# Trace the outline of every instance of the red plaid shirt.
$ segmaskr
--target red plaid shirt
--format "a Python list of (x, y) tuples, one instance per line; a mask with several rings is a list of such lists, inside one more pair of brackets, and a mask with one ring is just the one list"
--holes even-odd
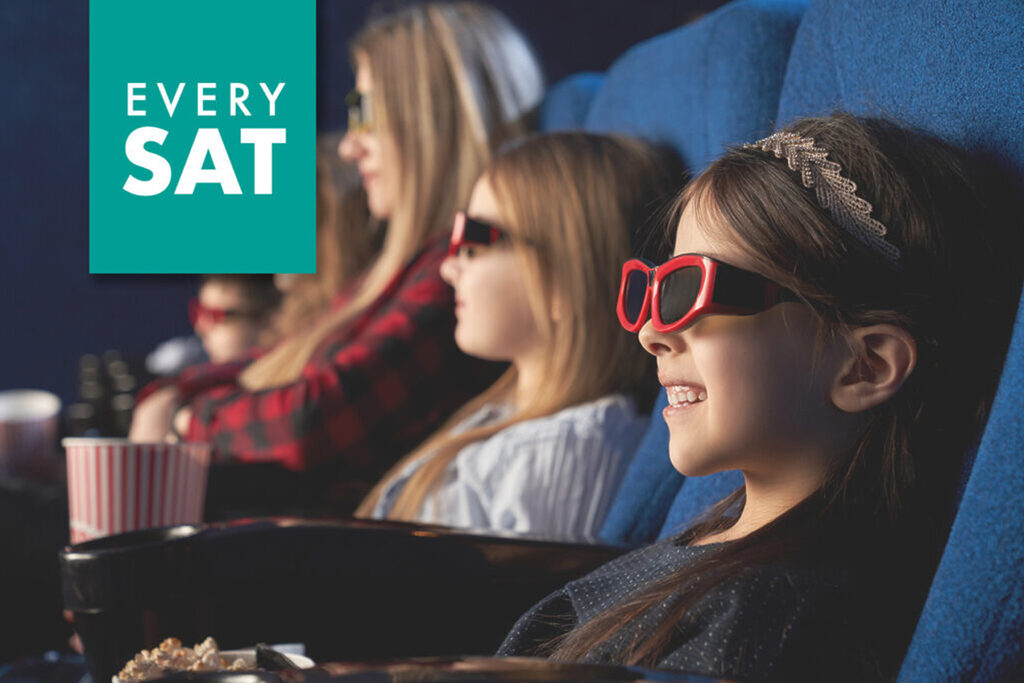
[(218, 456), (245, 462), (276, 462), (296, 471), (343, 459), (346, 467), (377, 472), (387, 467), (439, 427), (440, 422), (494, 379), (500, 367), (471, 359), (459, 350), (454, 341), (453, 291), (440, 277), (439, 267), (447, 252), (447, 241), (438, 241), (425, 248), (399, 273), (376, 303), (354, 320), (331, 333), (320, 345), (296, 382), (281, 387), (251, 392), (237, 386), (237, 376), (246, 363), (200, 365), (187, 370), (176, 380), (179, 390), (194, 412), (187, 439), (211, 442)]

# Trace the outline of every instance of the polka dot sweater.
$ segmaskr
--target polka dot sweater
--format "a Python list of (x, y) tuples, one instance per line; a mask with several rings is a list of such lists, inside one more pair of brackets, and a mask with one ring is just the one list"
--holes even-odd
[[(711, 591), (696, 603), (677, 626), (673, 639), (658, 661), (656, 667), (746, 681), (779, 680), (870, 680), (878, 677), (866, 663), (872, 659), (867, 637), (859, 637), (849, 619), (856, 593), (850, 570), (812, 570), (790, 567), (757, 567)], [(499, 649), (498, 655), (537, 655), (540, 647), (645, 587), (720, 547), (716, 545), (688, 547), (669, 539), (624, 555), (550, 595), (521, 616)], [(590, 651), (582, 661), (593, 663), (621, 663), (621, 653), (633, 640), (651, 636), (679, 598), (673, 597), (661, 602), (631, 622), (624, 624), (615, 635)]]

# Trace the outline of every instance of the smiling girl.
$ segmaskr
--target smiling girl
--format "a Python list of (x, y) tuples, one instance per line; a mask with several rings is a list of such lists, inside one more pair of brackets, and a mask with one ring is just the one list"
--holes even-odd
[(511, 369), (491, 388), (462, 408), (440, 432), (398, 464), (365, 500), (356, 514), (567, 537), (596, 536), (628, 460), (646, 424), (635, 412), (633, 397), (650, 384), (650, 360), (619, 327), (609, 303), (614, 301), (621, 261), (630, 253), (631, 232), (640, 230), (671, 188), (671, 178), (657, 156), (643, 144), (623, 138), (567, 133), (531, 137), (502, 152), (473, 188), (467, 210), (457, 215), (449, 253), (440, 270), (455, 292), (457, 324), (454, 337), (460, 349), (474, 357), (511, 362)]
[(622, 323), (655, 358), (671, 404), (663, 412), (670, 431), (669, 458), (688, 477), (738, 468), (745, 484), (681, 535), (626, 555), (548, 597), (520, 619), (500, 650), (503, 654), (546, 653), (557, 659), (642, 664), (747, 680), (872, 680), (893, 678), (909, 640), (941, 550), (963, 457), (978, 434), (1001, 363), (1021, 276), (1007, 265), (1010, 249), (994, 246), (1012, 235), (986, 194), (993, 186), (970, 176), (961, 158), (945, 145), (886, 122), (839, 116), (797, 122), (776, 135), (726, 154), (683, 191), (675, 234), (675, 257), (660, 265), (632, 261), (624, 267), (618, 312)]

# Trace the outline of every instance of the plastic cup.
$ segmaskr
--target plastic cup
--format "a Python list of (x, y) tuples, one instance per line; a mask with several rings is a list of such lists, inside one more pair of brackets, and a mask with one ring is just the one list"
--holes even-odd
[(28, 476), (49, 471), (57, 461), (57, 443), (61, 402), (57, 396), (49, 392), (36, 390), (0, 390), (0, 469), (9, 474), (20, 476)]
[(67, 438), (62, 441), (66, 451), (71, 543), (75, 544), (108, 535), (143, 529), (185, 524), (197, 524), (202, 522), (210, 454), (209, 445), (204, 443), (137, 443), (122, 439), (98, 438)]

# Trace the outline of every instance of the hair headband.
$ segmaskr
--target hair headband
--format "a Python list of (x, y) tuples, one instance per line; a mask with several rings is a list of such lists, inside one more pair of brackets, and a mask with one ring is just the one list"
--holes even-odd
[(898, 266), (901, 255), (900, 249), (885, 239), (887, 228), (881, 223), (870, 216), (873, 207), (869, 202), (855, 194), (857, 187), (854, 181), (841, 176), (841, 167), (839, 163), (827, 159), (827, 150), (815, 146), (812, 138), (803, 137), (789, 132), (778, 132), (751, 144), (745, 144), (744, 148), (754, 148), (773, 153), (777, 158), (786, 159), (789, 168), (800, 173), (802, 184), (807, 188), (814, 188), (819, 205), (828, 211), (835, 222), (848, 233), (883, 256), (892, 264)]

